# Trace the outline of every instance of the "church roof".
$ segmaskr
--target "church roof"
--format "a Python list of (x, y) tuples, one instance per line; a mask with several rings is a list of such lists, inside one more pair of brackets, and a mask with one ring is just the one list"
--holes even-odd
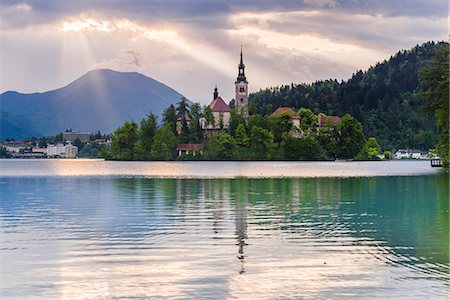
[(209, 106), (213, 112), (229, 112), (231, 111), (229, 107), (224, 101), (221, 97), (217, 97), (217, 98), (213, 100)]
[(292, 108), (288, 107), (278, 107), (272, 114), (272, 116), (276, 117), (280, 117), (282, 113), (286, 113), (290, 115), (292, 118), (293, 119), (300, 119), (300, 118)]

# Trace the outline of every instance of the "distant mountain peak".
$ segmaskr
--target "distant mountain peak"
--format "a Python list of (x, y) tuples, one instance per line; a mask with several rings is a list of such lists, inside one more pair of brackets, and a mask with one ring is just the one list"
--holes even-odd
[[(69, 128), (77, 128), (81, 130), (95, 132), (99, 130), (103, 132), (111, 132), (127, 120), (140, 120), (147, 114), (152, 112), (159, 116), (169, 104), (175, 104), (181, 99), (182, 95), (168, 86), (152, 78), (136, 72), (122, 72), (109, 69), (96, 69), (91, 70), (62, 88), (42, 93), (25, 94), (9, 91), (0, 95), (0, 108), (5, 113), (0, 113), (0, 120), (12, 125), (7, 128), (21, 128), (20, 132), (33, 132), (39, 135), (52, 135)], [(10, 138), (24, 138), (15, 130), (0, 130), (0, 139)]]

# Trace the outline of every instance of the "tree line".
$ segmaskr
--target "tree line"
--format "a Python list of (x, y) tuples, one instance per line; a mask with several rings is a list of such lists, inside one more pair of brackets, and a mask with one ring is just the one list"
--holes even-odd
[(281, 106), (285, 106), (297, 108), (303, 107), (311, 109), (315, 113), (323, 112), (328, 115), (338, 115), (351, 114), (362, 123), (365, 135), (376, 137), (383, 149), (395, 150), (400, 148), (427, 149), (434, 148), (438, 140), (438, 128), (436, 124), (436, 115), (424, 109), (425, 97), (423, 93), (425, 88), (420, 85), (420, 70), (428, 66), (440, 51), (448, 50), (448, 43), (428, 42), (408, 50), (399, 51), (389, 59), (379, 63), (365, 71), (357, 71), (348, 81), (326, 80), (320, 81), (310, 84), (292, 84), (273, 87), (251, 94), (249, 98), (251, 109), (261, 114), (265, 114)]

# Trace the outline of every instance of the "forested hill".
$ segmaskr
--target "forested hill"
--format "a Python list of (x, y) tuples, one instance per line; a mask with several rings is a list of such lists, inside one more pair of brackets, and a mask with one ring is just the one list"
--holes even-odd
[(363, 124), (366, 137), (376, 137), (383, 149), (396, 149), (405, 147), (426, 149), (433, 148), (437, 141), (437, 130), (434, 116), (422, 110), (423, 99), (420, 95), (419, 80), (420, 69), (425, 66), (434, 56), (438, 48), (444, 47), (446, 43), (427, 42), (410, 50), (399, 51), (388, 60), (377, 64), (366, 71), (358, 71), (347, 81), (340, 82), (333, 80), (318, 81), (312, 84), (294, 84), (269, 88), (250, 95), (250, 102), (259, 114), (268, 114), (280, 106), (288, 106), (297, 109), (301, 107), (309, 108), (316, 113), (322, 112), (328, 115), (337, 115), (341, 116), (348, 113), (354, 116)]

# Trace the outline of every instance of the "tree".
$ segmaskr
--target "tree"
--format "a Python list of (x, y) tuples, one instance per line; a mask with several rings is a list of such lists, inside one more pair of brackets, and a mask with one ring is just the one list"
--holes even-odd
[(176, 136), (173, 132), (171, 127), (168, 125), (164, 125), (163, 127), (156, 131), (154, 137), (151, 152), (152, 157), (157, 160), (171, 160), (175, 159), (176, 155), (177, 140)]
[(213, 113), (211, 107), (207, 106), (204, 106), (203, 113), (203, 117), (204, 117), (206, 122), (206, 126), (212, 125), (213, 128), (215, 125), (215, 121)]
[(73, 145), (76, 146), (78, 149), (78, 151), (81, 151), (85, 145), (81, 142), (81, 141), (78, 137), (74, 140)]
[(178, 105), (176, 109), (178, 116), (177, 121), (180, 120), (181, 124), (181, 129), (179, 135), (180, 142), (185, 143), (189, 141), (189, 129), (187, 121), (188, 121), (189, 113), (189, 104), (187, 103), (187, 99), (183, 96), (180, 101), (180, 102), (177, 103)]
[(301, 154), (299, 150), (301, 146), (301, 144), (300, 140), (294, 137), (289, 134), (283, 134), (281, 143), (280, 145), (282, 153), (282, 158), (286, 160), (297, 160), (301, 158)]
[(239, 124), (236, 130), (235, 137), (236, 143), (239, 147), (244, 148), (246, 148), (249, 144), (249, 138), (246, 131), (244, 124)]
[(129, 122), (127, 121), (113, 133), (112, 138), (110, 150), (111, 154), (111, 158), (115, 160), (134, 160), (134, 147), (136, 142), (138, 138), (137, 133), (137, 124), (134, 122)]
[(218, 158), (221, 159), (234, 159), (235, 157), (236, 142), (234, 138), (229, 134), (224, 132), (221, 132), (218, 136), (218, 146), (219, 144), (218, 151)]
[(367, 141), (364, 145), (364, 146), (355, 158), (355, 159), (360, 160), (379, 160), (379, 156), (381, 151), (381, 149), (376, 139), (377, 138), (372, 137), (367, 140)]
[(266, 120), (269, 124), (271, 132), (274, 134), (275, 142), (280, 143), (282, 139), (282, 136), (284, 133), (288, 133), (292, 130), (293, 126), (292, 118), (288, 113), (284, 112), (278, 117), (268, 117)]
[(360, 122), (358, 122), (355, 118), (348, 114), (347, 114), (342, 117), (340, 124), (338, 126), (339, 135), (338, 150), (338, 156), (342, 158), (348, 159), (352, 158), (360, 152), (365, 142), (365, 136), (364, 138), (363, 128)]
[(310, 136), (308, 137), (304, 137), (299, 139), (300, 142), (299, 147), (299, 153), (300, 159), (305, 160), (321, 160), (326, 158), (323, 149), (317, 140)]
[(177, 133), (176, 126), (177, 120), (177, 116), (175, 107), (172, 104), (164, 111), (163, 116), (163, 126), (167, 125), (172, 131), (176, 136)]
[(425, 107), (431, 110), (435, 113), (439, 130), (439, 142), (437, 148), (439, 154), (443, 160), (445, 166), (449, 167), (449, 83), (449, 45), (445, 44), (436, 54), (435, 58), (431, 61), (429, 65), (421, 70), (420, 75), (420, 82), (421, 86), (425, 92), (423, 94), (426, 100)]
[(271, 159), (273, 155), (274, 143), (274, 135), (266, 129), (256, 126), (252, 126), (250, 133), (250, 154), (253, 159)]
[(314, 114), (310, 109), (304, 108), (300, 108), (297, 113), (300, 117), (301, 123), (301, 128), (303, 131), (308, 130), (314, 130), (317, 126), (317, 115)]
[(199, 103), (193, 103), (191, 106), (190, 110), (191, 120), (189, 124), (189, 142), (192, 143), (198, 143), (202, 141), (203, 135), (200, 125), (201, 109), (201, 107)]
[(157, 117), (152, 113), (147, 114), (147, 118), (143, 118), (140, 123), (140, 126), (138, 132), (138, 141), (135, 147), (135, 158), (138, 160), (147, 160), (151, 159), (151, 147), (153, 142), (153, 138), (155, 133), (157, 129)]

